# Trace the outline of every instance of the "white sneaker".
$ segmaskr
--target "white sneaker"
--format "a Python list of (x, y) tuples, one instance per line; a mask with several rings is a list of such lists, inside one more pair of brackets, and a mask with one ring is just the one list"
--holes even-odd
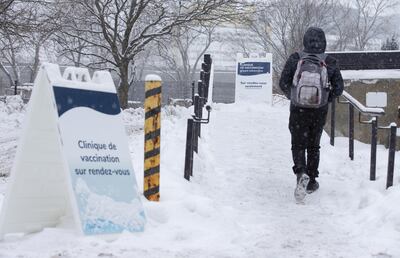
[(294, 192), (294, 196), (297, 203), (303, 203), (305, 197), (307, 192), (306, 191), (307, 186), (310, 179), (308, 175), (304, 173), (300, 173), (302, 174), (297, 174), (297, 184)]

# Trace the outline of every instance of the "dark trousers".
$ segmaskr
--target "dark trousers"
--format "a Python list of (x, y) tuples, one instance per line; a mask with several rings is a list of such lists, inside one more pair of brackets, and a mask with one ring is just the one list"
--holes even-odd
[(327, 108), (313, 109), (307, 109), (297, 108), (291, 110), (289, 121), (289, 129), (291, 133), (291, 147), (294, 164), (293, 169), (294, 173), (305, 173), (312, 177), (318, 177), (319, 172), (318, 169), (320, 157), (320, 140), (327, 115)]

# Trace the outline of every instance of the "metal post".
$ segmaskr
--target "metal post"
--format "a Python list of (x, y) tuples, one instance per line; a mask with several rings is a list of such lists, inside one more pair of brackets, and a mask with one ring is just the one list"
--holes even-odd
[[(201, 100), (199, 98), (199, 113), (197, 117), (200, 119), (203, 119), (203, 104)], [(197, 136), (201, 138), (201, 123), (197, 123), (198, 125), (198, 127)]]
[(335, 114), (336, 98), (333, 98), (332, 102), (331, 103), (331, 128), (330, 139), (330, 143), (333, 147), (334, 146), (335, 130)]
[(201, 109), (200, 101), (200, 97), (197, 93), (194, 98), (194, 115), (197, 117), (201, 116), (200, 115), (200, 107)]
[[(199, 101), (199, 113), (197, 114), (196, 115), (197, 118), (202, 119), (203, 110), (204, 102), (204, 84), (200, 79), (198, 82)], [(198, 137), (201, 137), (201, 126), (202, 125), (198, 124), (198, 131), (197, 133)]]
[(200, 80), (202, 83), (201, 87), (202, 87), (201, 93), (202, 93), (201, 95), (199, 94), (202, 99), (201, 101), (203, 105), (204, 106), (207, 101), (208, 92), (207, 83), (207, 74), (210, 74), (206, 72), (207, 71), (201, 70), (200, 75)]
[(354, 109), (353, 105), (349, 104), (349, 156), (351, 160), (354, 160)]
[(376, 179), (376, 169), (377, 141), (378, 119), (379, 118), (375, 117), (372, 119), (371, 128), (371, 151), (370, 170), (370, 179), (371, 181), (375, 181)]
[(203, 60), (205, 61), (203, 62), (209, 65), (212, 63), (211, 55), (209, 54), (204, 54)]
[(17, 95), (18, 93), (17, 88), (18, 82), (16, 79), (14, 83), (15, 84), (14, 87), (14, 95)]
[(193, 127), (194, 123), (193, 119), (188, 119), (187, 126), (186, 148), (185, 158), (184, 177), (185, 179), (189, 181), (191, 176), (193, 175)]
[(394, 167), (395, 161), (396, 144), (397, 130), (397, 125), (394, 123), (392, 123), (390, 127), (389, 149), (388, 165), (387, 178), (386, 188), (393, 186)]
[(204, 98), (205, 96), (205, 102), (209, 101), (208, 100), (209, 85), (210, 79), (211, 66), (212, 60), (210, 55), (209, 54), (205, 54), (204, 57), (204, 63), (202, 64), (202, 68), (204, 71), (205, 72), (204, 76), (203, 81), (205, 88), (205, 93)]
[(194, 105), (194, 101), (195, 89), (195, 81), (192, 81), (192, 105)]
[(200, 79), (198, 82), (198, 94), (201, 98), (204, 97), (204, 92), (203, 83)]
[(200, 72), (200, 82), (201, 80), (204, 84), (205, 78), (205, 72), (206, 71), (202, 70)]
[[(200, 130), (201, 124), (199, 123), (194, 123), (193, 130), (193, 149), (197, 154), (198, 152), (198, 138), (200, 135)], [(198, 118), (200, 114), (200, 110), (201, 106), (200, 105), (200, 99), (198, 95), (196, 94), (194, 99), (194, 109), (195, 117)]]
[(208, 65), (207, 64), (203, 62), (201, 65), (201, 69), (206, 72), (209, 70), (208, 67)]
[(210, 72), (206, 72), (205, 75), (204, 81), (205, 87), (205, 102), (209, 101), (208, 100), (209, 91), (210, 77)]

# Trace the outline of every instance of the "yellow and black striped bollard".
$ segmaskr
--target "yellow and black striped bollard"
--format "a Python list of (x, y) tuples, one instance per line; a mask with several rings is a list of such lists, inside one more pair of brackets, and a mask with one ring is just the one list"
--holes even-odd
[(159, 191), (160, 183), (160, 143), (161, 121), (161, 78), (156, 75), (147, 75), (145, 81), (145, 101), (144, 105), (145, 113), (145, 126), (144, 131), (145, 135), (144, 152), (144, 196), (151, 201), (159, 201), (160, 195)]

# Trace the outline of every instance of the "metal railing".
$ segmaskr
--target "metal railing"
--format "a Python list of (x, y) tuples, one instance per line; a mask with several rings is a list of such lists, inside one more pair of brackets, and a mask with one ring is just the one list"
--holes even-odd
[[(342, 96), (343, 100), (337, 97), (337, 102), (340, 104), (347, 104), (349, 108), (348, 117), (349, 155), (350, 159), (354, 161), (354, 111), (357, 110), (359, 116), (358, 123), (371, 126), (371, 144), (370, 167), (370, 180), (372, 181), (376, 180), (376, 173), (377, 141), (378, 129), (386, 130), (390, 130), (389, 139), (389, 153), (388, 162), (387, 181), (386, 186), (387, 188), (393, 185), (394, 164), (395, 160), (396, 138), (397, 126), (394, 122), (387, 126), (378, 126), (378, 118), (385, 115), (385, 111), (381, 108), (374, 108), (366, 107), (344, 90)], [(330, 144), (334, 147), (335, 129), (336, 101), (331, 101), (331, 123)], [(362, 120), (362, 116), (366, 116), (372, 118), (367, 121)]]
[[(206, 54), (204, 57), (204, 61), (202, 64), (202, 69), (200, 73), (200, 79), (197, 85), (198, 87), (196, 95), (193, 88), (193, 96), (194, 114), (187, 122), (187, 131), (186, 144), (185, 157), (184, 178), (190, 181), (190, 177), (193, 176), (193, 160), (194, 152), (198, 153), (198, 140), (201, 135), (201, 124), (206, 124), (210, 122), (210, 117), (211, 107), (207, 105), (209, 92), (211, 68), (212, 60), (210, 56)], [(207, 118), (203, 119), (203, 110), (205, 106), (207, 113)]]

